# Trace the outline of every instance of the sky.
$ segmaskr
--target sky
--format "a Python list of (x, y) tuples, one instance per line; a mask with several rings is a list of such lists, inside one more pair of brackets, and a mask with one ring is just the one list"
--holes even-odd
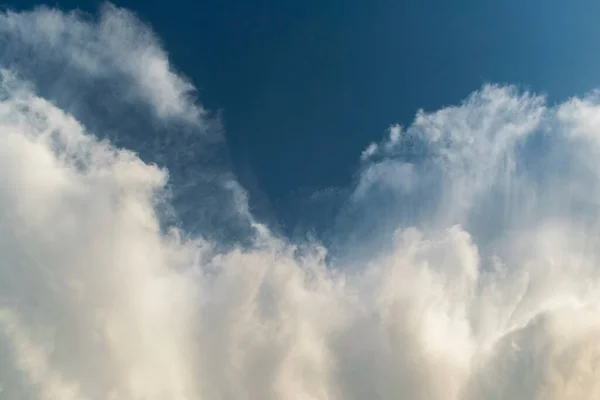
[[(254, 211), (288, 232), (310, 228), (322, 230), (323, 205), (310, 199), (313, 193), (348, 186), (358, 166), (356, 155), (372, 141), (380, 139), (392, 123), (410, 124), (418, 109), (433, 110), (458, 102), (485, 83), (511, 83), (546, 94), (553, 103), (589, 91), (600, 84), (600, 56), (596, 50), (596, 38), (600, 36), (600, 26), (596, 23), (600, 5), (592, 1), (497, 1), (485, 2), (462, 0), (452, 2), (432, 1), (280, 1), (212, 0), (195, 2), (174, 0), (167, 6), (159, 2), (123, 1), (119, 5), (133, 10), (157, 32), (175, 66), (194, 83), (198, 90), (198, 98), (206, 108), (221, 115), (237, 175), (250, 194)], [(95, 12), (101, 1), (54, 1), (46, 4)], [(13, 1), (4, 4), (18, 8), (31, 8), (37, 1)]]
[(547, 2), (541, 3), (471, 3), (402, 5), (394, 3), (269, 3), (137, 4), (77, 4), (86, 10), (74, 11), (70, 4), (15, 4), (0, 10), (0, 398), (31, 400), (362, 400), (366, 399), (455, 400), (572, 400), (600, 398), (600, 95), (594, 48), (596, 4)]

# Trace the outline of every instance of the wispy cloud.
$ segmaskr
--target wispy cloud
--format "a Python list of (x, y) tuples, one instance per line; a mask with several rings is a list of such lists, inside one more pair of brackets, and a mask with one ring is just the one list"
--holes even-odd
[[(189, 121), (199, 122), (204, 110), (193, 101), (194, 88), (188, 80), (175, 73), (153, 32), (129, 11), (106, 3), (98, 17), (86, 16), (79, 12), (66, 13), (45, 7), (40, 7), (28, 12), (7, 12), (0, 14), (0, 38), (3, 43), (2, 62), (26, 69), (34, 68), (38, 78), (44, 79), (46, 63), (57, 64), (69, 69), (74, 69), (87, 78), (121, 77), (121, 95), (128, 97), (130, 101), (147, 103), (154, 108), (158, 116), (183, 118)], [(107, 87), (106, 90), (115, 90), (115, 87)]]

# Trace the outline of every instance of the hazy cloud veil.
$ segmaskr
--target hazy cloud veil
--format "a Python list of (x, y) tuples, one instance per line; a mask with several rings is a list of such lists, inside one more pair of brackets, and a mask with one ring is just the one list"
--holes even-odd
[(128, 11), (105, 5), (97, 17), (42, 8), (29, 12), (0, 14), (0, 398), (45, 400), (390, 399), (441, 400), (529, 399), (572, 400), (600, 398), (600, 96), (595, 93), (550, 107), (543, 98), (511, 87), (486, 86), (459, 105), (432, 112), (419, 112), (410, 127), (391, 126), (389, 136), (365, 149), (357, 181), (338, 219), (344, 219), (343, 245), (331, 262), (326, 248), (313, 242), (293, 243), (256, 222), (248, 210), (246, 196), (229, 171), (218, 126), (195, 101), (191, 84), (174, 71), (153, 32)]

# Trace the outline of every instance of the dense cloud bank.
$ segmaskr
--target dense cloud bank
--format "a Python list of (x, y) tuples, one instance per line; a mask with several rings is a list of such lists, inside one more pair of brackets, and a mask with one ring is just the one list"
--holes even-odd
[[(569, 400), (600, 398), (600, 290), (599, 286), (600, 100), (595, 93), (550, 107), (543, 98), (511, 87), (486, 86), (459, 105), (432, 112), (419, 112), (410, 127), (391, 126), (388, 137), (364, 150), (358, 179), (339, 218), (346, 218), (344, 247), (332, 262), (325, 247), (314, 242), (296, 243), (271, 233), (268, 227), (256, 222), (248, 210), (246, 195), (223, 165), (213, 160), (222, 138), (205, 111), (195, 103), (190, 82), (174, 72), (152, 31), (129, 12), (107, 5), (98, 18), (48, 9), (0, 14), (0, 384), (0, 398), (44, 400), (391, 399), (432, 400), (532, 399)], [(209, 161), (196, 164), (191, 174), (178, 170), (201, 155)], [(156, 148), (144, 147), (143, 135), (161, 142)]]

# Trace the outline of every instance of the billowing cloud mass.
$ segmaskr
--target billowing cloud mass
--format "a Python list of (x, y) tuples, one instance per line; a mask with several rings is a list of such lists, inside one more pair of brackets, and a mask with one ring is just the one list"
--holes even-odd
[[(0, 398), (52, 400), (385, 399), (438, 400), (574, 400), (600, 398), (600, 97), (595, 93), (550, 107), (542, 97), (512, 87), (485, 86), (459, 105), (432, 112), (420, 111), (410, 126), (391, 126), (388, 137), (371, 145), (360, 155), (363, 163), (354, 188), (338, 218), (340, 245), (334, 256), (324, 245), (309, 241), (299, 244), (273, 234), (249, 213), (245, 194), (224, 166), (208, 160), (221, 142), (206, 113), (193, 101), (191, 83), (174, 72), (152, 31), (131, 13), (108, 5), (97, 18), (42, 8), (26, 13), (0, 13)], [(144, 137), (161, 142), (156, 148), (142, 144)], [(187, 168), (187, 161), (204, 156), (206, 160)]]

